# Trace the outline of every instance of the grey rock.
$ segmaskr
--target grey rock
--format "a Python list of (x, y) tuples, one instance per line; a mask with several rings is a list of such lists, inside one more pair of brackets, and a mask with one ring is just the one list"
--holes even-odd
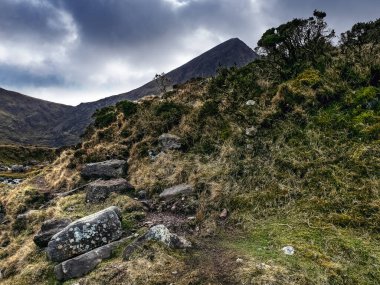
[(65, 261), (55, 266), (54, 270), (57, 280), (62, 281), (66, 281), (70, 279), (75, 278), (83, 277), (94, 269), (102, 260), (110, 258), (114, 249), (125, 240), (120, 240), (97, 248), (92, 250), (88, 252), (73, 258)]
[(106, 161), (93, 163), (85, 164), (81, 172), (82, 177), (87, 178), (85, 179), (98, 178), (110, 179), (113, 178), (118, 178), (122, 176), (124, 171), (124, 167), (127, 161), (123, 160), (108, 160)]
[(9, 168), (7, 166), (1, 165), (0, 166), (0, 172), (5, 172), (9, 171)]
[(146, 191), (142, 190), (137, 193), (138, 195), (138, 199), (146, 199), (147, 197), (148, 196)]
[(246, 103), (247, 106), (253, 106), (257, 103), (253, 100), (248, 100)]
[(192, 186), (188, 184), (181, 184), (165, 189), (159, 196), (160, 198), (165, 199), (170, 199), (177, 196), (182, 195), (186, 195), (190, 194), (194, 192), (194, 190)]
[(26, 167), (25, 167), (22, 165), (12, 165), (11, 168), (11, 172), (18, 173), (22, 173), (26, 171), (27, 170)]
[(174, 135), (166, 133), (164, 134), (162, 134), (158, 139), (159, 143), (163, 150), (175, 150), (180, 149), (182, 145), (181, 142), (181, 138), (175, 135)]
[(170, 232), (165, 226), (161, 224), (162, 225), (157, 225), (151, 228), (145, 236), (146, 240), (152, 240), (157, 241), (163, 243), (169, 247), (174, 248), (188, 248), (192, 246), (191, 243), (184, 238)]
[(47, 254), (50, 260), (60, 262), (85, 253), (93, 249), (107, 244), (118, 239), (122, 236), (121, 219), (121, 212), (119, 208), (112, 206), (101, 211), (77, 220), (70, 224), (61, 231), (54, 235), (48, 244), (47, 250)]
[(253, 136), (257, 133), (257, 129), (256, 128), (252, 126), (253, 127), (246, 128), (245, 133), (247, 136)]
[(124, 178), (118, 178), (120, 179), (103, 180), (91, 182), (86, 188), (86, 202), (93, 203), (97, 203), (103, 201), (109, 197), (112, 192), (123, 194), (127, 193), (129, 191), (133, 191), (134, 187), (130, 184)]
[(49, 242), (53, 236), (59, 232), (72, 222), (71, 221), (70, 219), (51, 219), (44, 222), (43, 223), (41, 227), (41, 230), (34, 236), (33, 240), (36, 245), (41, 248), (47, 247)]

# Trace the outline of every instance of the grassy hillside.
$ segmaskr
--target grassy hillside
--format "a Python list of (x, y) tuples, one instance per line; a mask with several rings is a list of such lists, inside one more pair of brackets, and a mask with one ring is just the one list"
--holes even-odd
[[(278, 38), (269, 30), (259, 43), (266, 50), (261, 60), (242, 68), (222, 69), (215, 78), (196, 80), (182, 85), (160, 98), (146, 99), (136, 103), (126, 101), (96, 112), (94, 124), (88, 129), (80, 147), (67, 151), (40, 177), (12, 190), (5, 189), (0, 196), (12, 220), (8, 225), (1, 225), (0, 243), (7, 240), (8, 245), (0, 249), (0, 264), (5, 284), (52, 284), (52, 265), (31, 242), (42, 221), (50, 217), (80, 217), (110, 205), (122, 207), (125, 231), (144, 230), (139, 223), (146, 215), (138, 202), (126, 196), (113, 196), (102, 205), (93, 206), (84, 204), (84, 192), (62, 198), (47, 208), (40, 209), (44, 197), (37, 186), (44, 179), (45, 189), (70, 189), (82, 183), (78, 175), (81, 164), (113, 158), (128, 159), (128, 179), (136, 188), (136, 192), (144, 189), (153, 200), (164, 188), (181, 183), (191, 183), (197, 191), (196, 199), (188, 206), (195, 209), (195, 218), (188, 225), (192, 230), (186, 233), (196, 246), (188, 252), (170, 250), (156, 244), (149, 244), (128, 262), (123, 261), (119, 253), (87, 276), (66, 284), (167, 284), (331, 284), (378, 284), (380, 277), (379, 219), (380, 215), (380, 88), (378, 75), (380, 63), (378, 42), (366, 42), (364, 35), (361, 45), (346, 40), (338, 47), (330, 46), (327, 37), (317, 54), (314, 50), (317, 40), (294, 50), (302, 60), (299, 64), (280, 54), (283, 37)], [(176, 134), (183, 141), (181, 150), (162, 153), (152, 160), (150, 154), (159, 154), (158, 137), (164, 133)], [(315, 14), (313, 22), (289, 23), (277, 29), (288, 32), (323, 24), (323, 14)], [(28, 224), (19, 225), (14, 217), (27, 209), (38, 209), (29, 216)], [(371, 31), (371, 39), (375, 39), (378, 21), (359, 28)], [(286, 246), (294, 246), (295, 255), (285, 255), (281, 249)], [(219, 216), (223, 209), (228, 209), (228, 217), (222, 220)]]
[(31, 146), (27, 147), (27, 146), (3, 145), (0, 145), (0, 164), (7, 165), (9, 166), (13, 164), (26, 164), (33, 160), (40, 162), (49, 161), (54, 160), (58, 152), (56, 149), (44, 147)]

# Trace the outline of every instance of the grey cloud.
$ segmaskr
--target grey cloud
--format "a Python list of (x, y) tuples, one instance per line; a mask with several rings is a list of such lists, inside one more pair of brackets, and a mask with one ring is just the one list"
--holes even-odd
[[(53, 86), (55, 91), (60, 90), (59, 94), (71, 94), (76, 86), (83, 96), (80, 101), (89, 101), (96, 98), (90, 96), (97, 90), (101, 93), (106, 90), (127, 91), (151, 79), (156, 72), (168, 71), (213, 46), (232, 37), (238, 37), (254, 48), (257, 41), (266, 29), (273, 27), (297, 17), (309, 17), (316, 8), (327, 12), (329, 25), (339, 32), (343, 32), (359, 21), (366, 21), (377, 18), (380, 13), (378, 0), (307, 0), (177, 0), (177, 5), (175, 0), (0, 0), (0, 86), (5, 85), (17, 91), (23, 86), (48, 87)], [(31, 95), (38, 96), (37, 88), (31, 89)], [(79, 101), (66, 101), (64, 97), (59, 102), (79, 103)], [(44, 88), (45, 100), (48, 90)], [(107, 96), (113, 93), (102, 93)]]
[(30, 1), (8, 0), (2, 0), (0, 6), (0, 38), (4, 38), (18, 40), (30, 40), (34, 39), (44, 42), (50, 42), (63, 37), (68, 33), (67, 28), (62, 21), (62, 17), (57, 9), (47, 1)]

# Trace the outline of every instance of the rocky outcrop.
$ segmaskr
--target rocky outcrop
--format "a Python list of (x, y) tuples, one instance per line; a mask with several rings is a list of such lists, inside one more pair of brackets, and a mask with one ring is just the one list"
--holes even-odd
[(168, 150), (177, 150), (181, 148), (182, 146), (181, 142), (181, 138), (175, 135), (174, 135), (166, 133), (164, 134), (162, 134), (158, 139), (160, 145), (163, 151)]
[(93, 270), (102, 260), (110, 258), (114, 249), (124, 240), (120, 240), (103, 246), (92, 250), (86, 253), (81, 255), (65, 261), (55, 266), (54, 270), (57, 280), (62, 281), (66, 281), (73, 278), (78, 278), (84, 276)]
[(41, 248), (47, 247), (49, 242), (53, 236), (59, 232), (72, 222), (71, 221), (70, 219), (53, 219), (43, 222), (41, 229), (34, 237), (33, 240), (36, 245)]
[(103, 246), (113, 241), (117, 240), (122, 236), (121, 219), (121, 213), (119, 208), (113, 206), (73, 222), (66, 227), (61, 231), (53, 236), (47, 247), (47, 254), (50, 260), (57, 262), (61, 262), (76, 256), (80, 255), (98, 247)]
[(87, 185), (86, 190), (86, 202), (93, 203), (97, 203), (103, 201), (108, 198), (111, 193), (113, 192), (121, 194), (125, 194), (129, 191), (133, 191), (134, 187), (130, 184), (123, 178), (118, 179), (106, 180), (95, 181)]
[(194, 192), (194, 190), (192, 186), (188, 184), (181, 184), (165, 189), (159, 196), (160, 198), (165, 199), (169, 199), (173, 198), (177, 196), (186, 195), (190, 194)]
[(191, 243), (184, 238), (172, 233), (163, 225), (157, 225), (153, 227), (152, 227), (145, 236), (146, 240), (152, 240), (164, 243), (166, 245), (169, 247), (174, 248), (186, 248), (191, 247)]
[(106, 161), (93, 163), (85, 164), (81, 172), (82, 177), (86, 179), (99, 178), (107, 179), (116, 178), (120, 178), (124, 173), (124, 167), (127, 161), (123, 160), (108, 160)]

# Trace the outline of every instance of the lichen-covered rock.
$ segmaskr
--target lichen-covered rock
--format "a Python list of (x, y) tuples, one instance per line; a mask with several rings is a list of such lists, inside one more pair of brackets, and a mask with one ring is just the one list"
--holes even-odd
[(166, 133), (164, 134), (162, 134), (158, 139), (159, 143), (163, 150), (173, 150), (180, 149), (182, 145), (181, 144), (181, 138), (175, 135), (174, 135)]
[(152, 227), (145, 236), (146, 241), (147, 240), (152, 240), (164, 243), (166, 245), (172, 248), (187, 248), (192, 246), (191, 243), (184, 238), (172, 233), (163, 225), (155, 225), (157, 226)]
[(124, 240), (120, 240), (103, 246), (92, 250), (79, 256), (73, 258), (65, 261), (55, 266), (54, 270), (57, 280), (62, 281), (66, 281), (73, 278), (78, 278), (84, 276), (93, 270), (102, 260), (110, 258), (114, 249)]
[(93, 249), (107, 244), (118, 239), (122, 236), (121, 219), (121, 212), (119, 208), (113, 206), (75, 221), (53, 236), (47, 247), (47, 254), (50, 260), (60, 262), (87, 252)]
[(193, 193), (194, 190), (192, 186), (188, 184), (181, 184), (165, 189), (159, 196), (160, 198), (165, 199), (170, 199), (177, 196), (183, 195), (187, 195)]
[(34, 236), (33, 240), (36, 245), (41, 248), (47, 247), (48, 244), (52, 237), (63, 229), (72, 222), (71, 221), (70, 219), (51, 219), (44, 222), (43, 223), (41, 227), (41, 230)]
[(82, 177), (87, 178), (85, 179), (98, 178), (110, 179), (113, 178), (118, 178), (122, 176), (124, 172), (124, 167), (127, 161), (123, 160), (107, 160), (107, 161), (92, 163), (85, 164), (81, 172)]
[(118, 179), (106, 180), (95, 181), (89, 184), (86, 188), (86, 202), (93, 203), (97, 203), (103, 201), (108, 198), (111, 193), (114, 192), (124, 194), (130, 191), (134, 190), (134, 187), (130, 184), (123, 178)]

